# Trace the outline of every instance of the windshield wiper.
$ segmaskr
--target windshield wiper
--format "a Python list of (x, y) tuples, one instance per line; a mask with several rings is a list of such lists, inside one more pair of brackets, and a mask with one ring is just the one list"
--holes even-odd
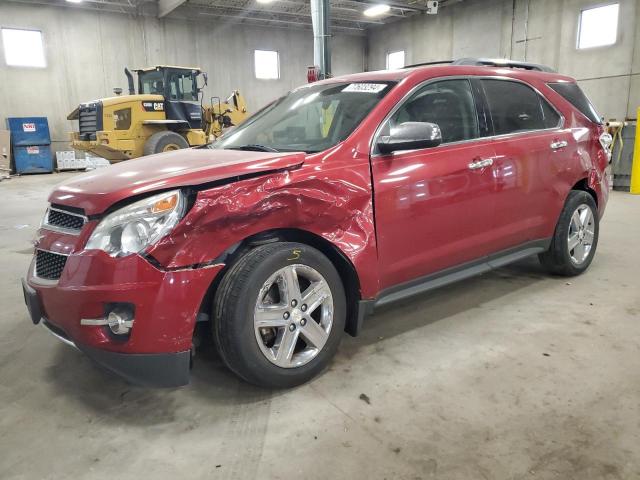
[(245, 145), (232, 147), (227, 147), (228, 149), (239, 150), (253, 151), (268, 152), (273, 152), (275, 153), (280, 152), (276, 149), (268, 146), (257, 144), (249, 144)]

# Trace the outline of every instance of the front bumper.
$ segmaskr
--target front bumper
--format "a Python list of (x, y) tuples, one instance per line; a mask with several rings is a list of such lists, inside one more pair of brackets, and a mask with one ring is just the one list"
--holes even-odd
[(49, 332), (64, 343), (80, 350), (95, 362), (104, 368), (118, 375), (133, 384), (150, 387), (177, 387), (189, 384), (191, 355), (190, 351), (171, 353), (149, 354), (132, 354), (112, 352), (89, 347), (85, 345), (75, 343), (61, 330), (50, 323), (45, 318), (41, 318), (39, 323)]
[[(42, 324), (52, 333), (62, 340), (76, 347), (98, 363), (134, 383), (152, 386), (176, 386), (188, 383), (191, 345), (197, 315), (207, 291), (218, 272), (224, 267), (220, 264), (202, 268), (167, 271), (160, 270), (138, 255), (115, 259), (99, 251), (70, 255), (58, 282), (42, 283), (34, 274), (31, 266), (27, 280), (23, 280), (23, 291), (26, 304), (33, 322)], [(108, 307), (115, 303), (126, 303), (134, 306), (134, 324), (129, 334), (122, 336), (113, 334), (108, 326), (81, 325), (81, 319), (103, 317)]]
[(159, 354), (126, 354), (110, 352), (81, 345), (77, 347), (95, 362), (133, 384), (151, 387), (177, 387), (189, 384), (191, 351)]

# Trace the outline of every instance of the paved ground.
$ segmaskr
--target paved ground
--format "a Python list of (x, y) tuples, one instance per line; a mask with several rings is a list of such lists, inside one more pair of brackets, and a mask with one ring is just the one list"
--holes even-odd
[(49, 188), (70, 174), (17, 178), (0, 184), (0, 479), (192, 479), (326, 479), (330, 478), (405, 479), (640, 479), (640, 198), (614, 192), (602, 228), (598, 254), (588, 274), (568, 281), (543, 275), (535, 259), (473, 279), (382, 311), (367, 321), (363, 335), (355, 339), (346, 336), (331, 369), (312, 383), (290, 391), (266, 391), (250, 387), (229, 374), (212, 353), (198, 358), (191, 386), (174, 390), (151, 390), (132, 387), (94, 366), (90, 361), (29, 322), (18, 283), (30, 260), (29, 244), (44, 210)]

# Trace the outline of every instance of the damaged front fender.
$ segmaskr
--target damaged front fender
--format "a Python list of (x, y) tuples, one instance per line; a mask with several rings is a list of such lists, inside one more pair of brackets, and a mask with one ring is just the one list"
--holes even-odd
[(372, 298), (378, 289), (376, 244), (371, 187), (368, 159), (364, 158), (347, 165), (340, 162), (309, 162), (299, 169), (238, 181), (199, 192), (192, 208), (175, 230), (147, 252), (167, 269), (210, 263), (232, 246), (259, 233), (277, 229), (298, 229), (320, 236), (332, 244), (350, 260), (358, 273), (362, 298)]

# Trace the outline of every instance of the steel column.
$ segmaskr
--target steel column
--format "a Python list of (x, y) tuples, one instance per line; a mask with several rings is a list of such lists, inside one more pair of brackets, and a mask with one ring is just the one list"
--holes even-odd
[(329, 41), (331, 36), (330, 31), (330, 0), (311, 0), (311, 14), (313, 27), (314, 41), (314, 65), (318, 66), (320, 70), (320, 79), (331, 77), (331, 53)]

